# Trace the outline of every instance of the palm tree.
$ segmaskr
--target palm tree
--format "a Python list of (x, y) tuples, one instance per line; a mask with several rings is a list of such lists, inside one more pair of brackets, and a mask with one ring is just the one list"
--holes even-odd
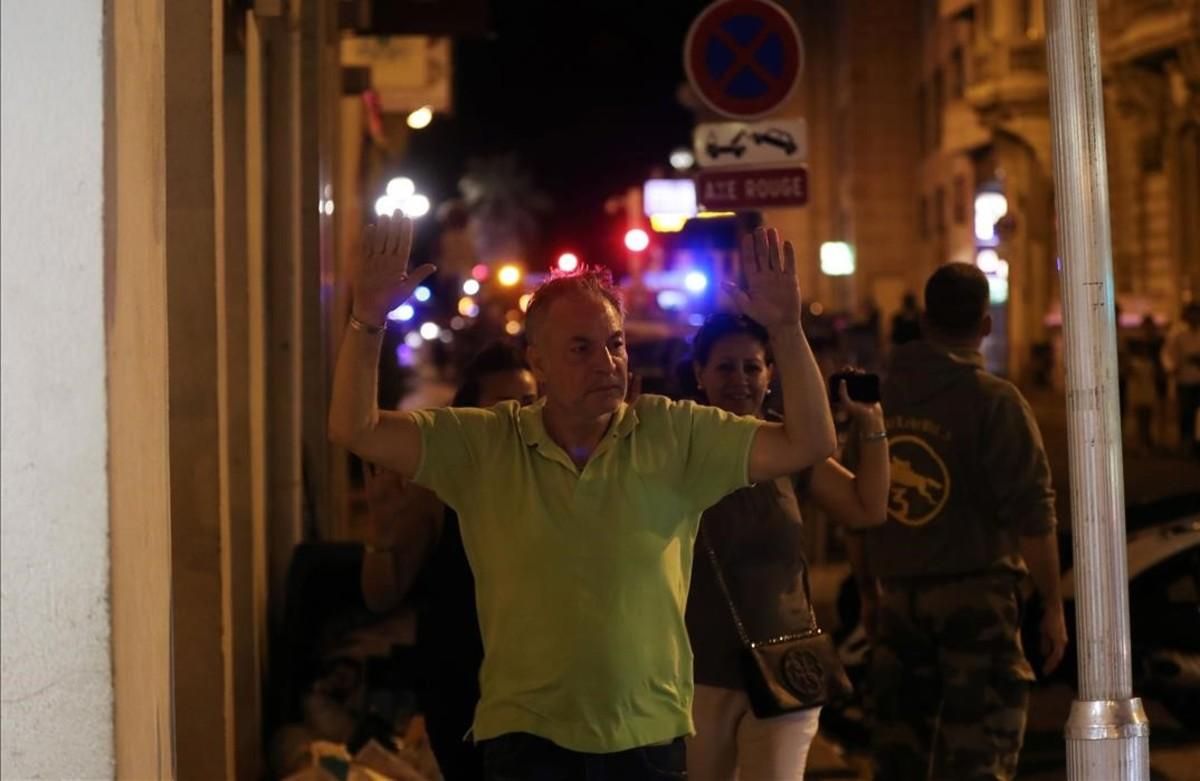
[(514, 154), (471, 159), (459, 185), (469, 216), (469, 229), (478, 260), (488, 265), (500, 261), (525, 260), (536, 244), (542, 216), (552, 207), (550, 199), (537, 188), (529, 172), (521, 166)]

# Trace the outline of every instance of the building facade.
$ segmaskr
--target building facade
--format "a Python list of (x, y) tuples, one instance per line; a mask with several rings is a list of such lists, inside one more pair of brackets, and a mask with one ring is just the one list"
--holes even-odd
[[(836, 239), (854, 245), (858, 269), (852, 279), (814, 278), (809, 288), (840, 309), (855, 309), (869, 300), (881, 308), (885, 323), (905, 291), (919, 291), (923, 279), (940, 264), (953, 261), (978, 263), (992, 279), (996, 334), (986, 347), (989, 366), (1018, 380), (1028, 380), (1059, 338), (1061, 320), (1056, 243), (1044, 0), (924, 0), (920, 4), (849, 2), (803, 4), (796, 13), (807, 44), (806, 70), (797, 105), (809, 122), (811, 201), (803, 216), (792, 216), (807, 256), (815, 259), (820, 243)], [(1116, 292), (1127, 325), (1150, 313), (1162, 323), (1176, 320), (1183, 304), (1200, 296), (1200, 4), (1195, 0), (1102, 0), (1099, 7)]]

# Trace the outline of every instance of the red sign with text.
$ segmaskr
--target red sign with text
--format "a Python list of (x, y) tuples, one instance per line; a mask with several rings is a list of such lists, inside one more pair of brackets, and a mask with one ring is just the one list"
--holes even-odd
[(716, 169), (703, 171), (697, 175), (697, 199), (706, 211), (731, 211), (794, 206), (801, 206), (807, 203), (808, 188), (806, 167), (782, 169)]

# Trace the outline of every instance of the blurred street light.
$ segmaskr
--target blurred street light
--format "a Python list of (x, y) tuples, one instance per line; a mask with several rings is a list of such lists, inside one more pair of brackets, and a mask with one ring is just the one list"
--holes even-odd
[(527, 293), (520, 297), (519, 302), (519, 307), (521, 312), (526, 312), (531, 301), (534, 295)]
[(698, 271), (692, 271), (685, 276), (684, 285), (688, 291), (696, 294), (701, 293), (708, 287), (708, 279), (706, 275)]
[(428, 197), (416, 192), (416, 186), (412, 179), (402, 176), (391, 179), (387, 184), (385, 194), (375, 201), (375, 211), (378, 216), (390, 216), (398, 210), (406, 216), (415, 219), (425, 216), (431, 209), (431, 203)]
[(644, 251), (649, 246), (650, 240), (648, 234), (643, 230), (639, 228), (633, 228), (626, 232), (624, 240), (626, 246), (630, 251), (637, 252)]
[(412, 218), (419, 218), (428, 214), (431, 208), (431, 203), (428, 197), (419, 193), (410, 197), (403, 208), (407, 215)]
[(995, 241), (995, 223), (1008, 213), (1008, 204), (1007, 199), (1002, 193), (991, 191), (986, 191), (976, 194), (975, 201), (974, 231), (977, 239), (981, 241)]
[(409, 113), (407, 123), (410, 128), (417, 130), (424, 129), (431, 123), (433, 116), (433, 112), (430, 107), (426, 106)]
[(522, 327), (519, 321), (508, 321), (505, 326), (505, 332), (511, 336), (516, 336), (522, 331)]
[(380, 217), (387, 216), (391, 216), (395, 211), (399, 210), (399, 202), (389, 196), (385, 195), (377, 199), (374, 206), (376, 214)]
[(570, 252), (564, 252), (558, 258), (556, 264), (558, 269), (565, 273), (571, 273), (577, 270), (579, 266), (579, 260), (578, 256)]
[(423, 285), (421, 285), (414, 290), (413, 297), (419, 302), (426, 302), (430, 300), (432, 294), (429, 288)]
[(388, 314), (388, 319), (397, 321), (406, 322), (412, 319), (415, 314), (414, 308), (408, 304), (402, 304)]
[(686, 223), (689, 218), (684, 215), (670, 214), (654, 214), (649, 216), (651, 228), (658, 233), (674, 233), (682, 231)]
[(395, 177), (388, 182), (386, 188), (386, 195), (395, 200), (401, 202), (405, 201), (413, 196), (416, 192), (415, 184), (412, 179), (405, 177)]
[(468, 296), (465, 296), (459, 299), (457, 307), (459, 314), (465, 317), (474, 317), (479, 313), (479, 308), (474, 299)]
[(427, 341), (431, 341), (437, 339), (440, 334), (440, 328), (435, 322), (427, 321), (420, 326), (420, 334), (421, 338)]
[(662, 290), (656, 295), (656, 300), (660, 308), (664, 310), (680, 310), (687, 306), (687, 298), (682, 292), (675, 290)]
[(474, 295), (478, 293), (480, 289), (480, 282), (473, 278), (465, 281), (462, 286), (463, 292), (468, 295)]
[(512, 287), (519, 283), (521, 276), (521, 271), (517, 266), (510, 264), (506, 264), (499, 269), (497, 277), (501, 285), (507, 287)]
[(680, 146), (671, 152), (669, 160), (672, 167), (677, 170), (682, 171), (691, 169), (695, 164), (695, 157), (691, 150)]
[(829, 276), (848, 276), (853, 274), (855, 270), (855, 260), (854, 251), (851, 245), (845, 242), (823, 242), (820, 247), (820, 267), (822, 272)]

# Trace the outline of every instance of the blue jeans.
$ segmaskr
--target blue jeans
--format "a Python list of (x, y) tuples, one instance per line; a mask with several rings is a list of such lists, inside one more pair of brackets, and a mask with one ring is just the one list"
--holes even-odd
[(510, 733), (483, 742), (485, 780), (497, 781), (681, 781), (687, 778), (685, 744), (682, 736), (666, 744), (640, 747), (615, 753), (593, 754), (568, 750), (546, 739), (528, 733)]

